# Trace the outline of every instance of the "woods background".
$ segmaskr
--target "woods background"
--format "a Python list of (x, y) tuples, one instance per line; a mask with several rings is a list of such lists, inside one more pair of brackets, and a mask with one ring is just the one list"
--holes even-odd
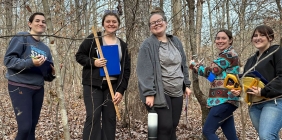
[[(82, 131), (85, 118), (85, 110), (82, 96), (81, 73), (81, 67), (75, 60), (74, 56), (80, 44), (91, 32), (91, 27), (94, 26), (100, 31), (102, 31), (101, 18), (105, 10), (117, 10), (122, 21), (120, 28), (117, 32), (118, 36), (128, 43), (131, 60), (131, 75), (128, 89), (119, 108), (122, 115), (122, 120), (118, 121), (116, 139), (119, 140), (145, 140), (147, 135), (147, 113), (139, 98), (136, 74), (136, 60), (139, 47), (143, 40), (150, 35), (148, 23), (149, 12), (156, 7), (162, 7), (166, 13), (169, 20), (167, 32), (175, 35), (179, 37), (185, 47), (188, 63), (192, 55), (197, 54), (199, 58), (205, 58), (204, 64), (209, 64), (216, 57), (218, 53), (214, 44), (214, 37), (219, 29), (224, 28), (231, 30), (233, 32), (234, 40), (233, 46), (238, 53), (243, 65), (249, 56), (253, 54), (256, 50), (251, 43), (251, 35), (255, 27), (262, 24), (268, 25), (274, 29), (275, 33), (275, 39), (273, 44), (279, 44), (282, 32), (281, 22), (282, 18), (281, 1), (277, 0), (161, 0), (43, 0), (0, 0), (0, 54), (1, 58), (0, 97), (0, 139), (6, 140), (16, 138), (17, 127), (7, 87), (7, 81), (4, 76), (7, 68), (3, 65), (3, 58), (9, 42), (12, 36), (21, 31), (28, 31), (28, 18), (34, 12), (41, 12), (45, 13), (47, 24), (47, 29), (44, 35), (43, 40), (51, 49), (54, 59), (57, 78), (51, 83), (45, 83), (45, 96), (40, 118), (39, 122), (36, 129), (36, 136), (38, 140), (77, 139), (82, 139)], [(209, 86), (208, 81), (191, 73), (190, 78), (193, 83), (192, 87), (194, 94), (189, 98), (187, 116), (184, 110), (177, 130), (178, 140), (199, 139), (203, 139), (201, 132), (203, 123), (208, 112), (205, 105)], [(250, 121), (248, 114), (246, 105), (242, 103), (242, 107), (236, 110), (234, 115), (236, 124), (237, 134), (240, 139), (257, 139), (257, 135)], [(220, 128), (217, 132), (221, 139), (225, 139)], [(184, 109), (187, 103), (184, 99)]]

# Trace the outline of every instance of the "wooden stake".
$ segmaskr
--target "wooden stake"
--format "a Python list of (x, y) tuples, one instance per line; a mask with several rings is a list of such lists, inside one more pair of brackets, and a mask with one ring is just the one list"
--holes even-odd
[[(96, 30), (94, 26), (92, 26), (92, 31), (94, 35), (95, 40), (98, 50), (100, 58), (104, 58), (102, 50), (100, 44)], [(103, 68), (106, 78), (108, 86), (109, 87), (112, 99), (113, 101), (114, 97), (114, 93), (111, 82), (108, 72), (108, 71), (106, 66), (103, 66)], [(116, 104), (114, 104), (115, 109), (118, 120), (121, 120), (120, 114), (118, 108)]]

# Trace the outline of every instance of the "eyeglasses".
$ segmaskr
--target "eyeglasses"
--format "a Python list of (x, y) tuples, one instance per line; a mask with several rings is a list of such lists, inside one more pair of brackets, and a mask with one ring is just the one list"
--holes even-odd
[(111, 13), (118, 14), (118, 10), (106, 10), (105, 9), (104, 14)]
[(150, 22), (150, 26), (155, 26), (153, 25), (161, 24), (164, 20), (165, 19), (161, 18), (155, 21)]

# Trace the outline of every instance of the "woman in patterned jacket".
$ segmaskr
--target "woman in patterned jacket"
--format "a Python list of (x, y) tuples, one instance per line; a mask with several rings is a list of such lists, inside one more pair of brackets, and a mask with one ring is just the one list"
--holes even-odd
[(207, 105), (210, 109), (210, 110), (203, 128), (203, 133), (205, 137), (209, 140), (219, 140), (218, 136), (215, 134), (216, 130), (220, 127), (222, 128), (224, 134), (228, 140), (237, 140), (236, 131), (234, 123), (233, 112), (237, 109), (239, 101), (239, 97), (234, 96), (231, 92), (222, 85), (227, 74), (239, 74), (239, 61), (238, 56), (234, 49), (232, 45), (233, 42), (232, 33), (228, 30), (223, 29), (218, 32), (216, 36), (215, 41), (216, 46), (220, 52), (217, 58), (212, 62), (210, 66), (205, 66), (200, 63), (197, 63), (193, 60), (190, 61), (190, 68), (199, 75), (207, 78), (210, 80), (211, 84), (207, 101)]

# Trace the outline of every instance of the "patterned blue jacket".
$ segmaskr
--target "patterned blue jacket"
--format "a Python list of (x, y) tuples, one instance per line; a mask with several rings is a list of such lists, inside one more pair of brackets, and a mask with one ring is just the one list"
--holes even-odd
[(218, 58), (212, 61), (211, 66), (208, 66), (200, 65), (198, 69), (198, 75), (202, 76), (207, 78), (211, 72), (215, 75), (215, 78), (213, 82), (211, 82), (211, 86), (209, 91), (209, 95), (207, 101), (207, 106), (210, 107), (222, 104), (228, 102), (233, 104), (236, 106), (238, 106), (239, 97), (233, 96), (233, 94), (227, 89), (223, 86), (223, 83), (225, 78), (227, 74), (239, 74), (239, 61), (237, 53), (235, 51), (231, 45), (220, 53), (219, 54)]

